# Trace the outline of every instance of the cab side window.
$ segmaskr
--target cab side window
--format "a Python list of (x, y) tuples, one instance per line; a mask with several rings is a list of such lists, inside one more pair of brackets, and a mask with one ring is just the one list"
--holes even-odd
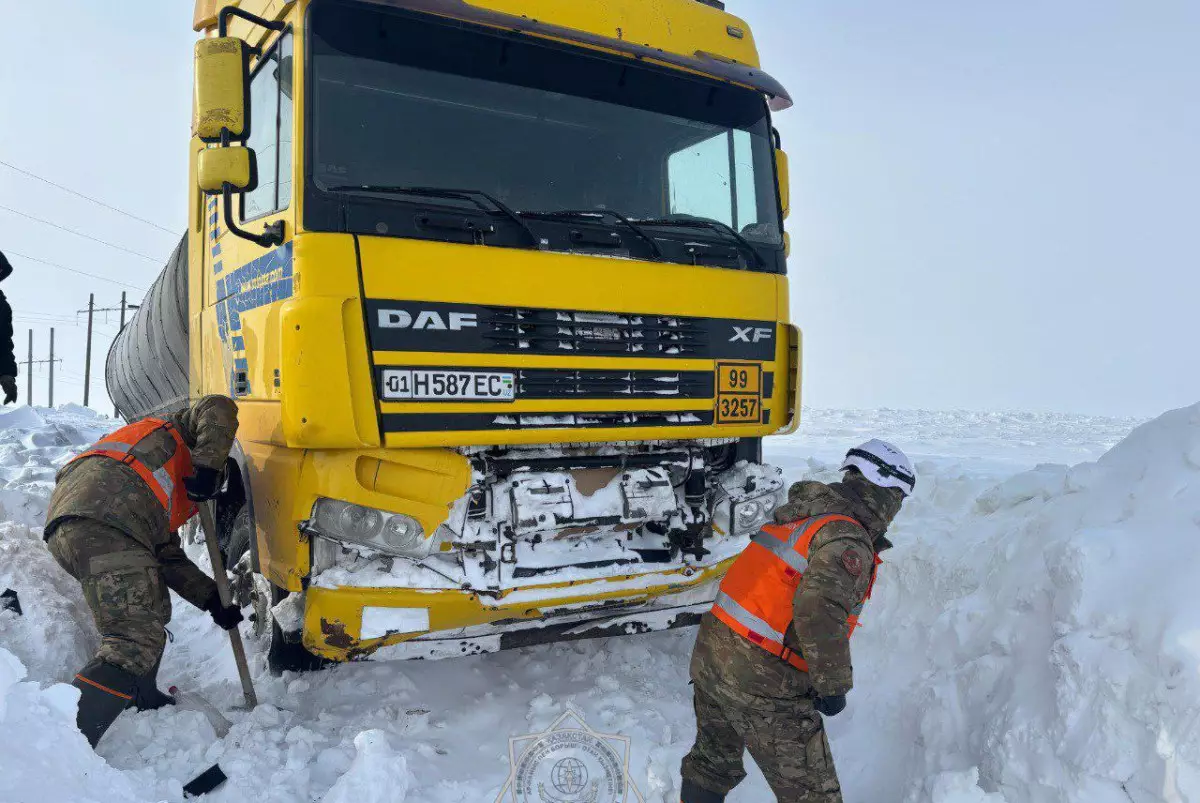
[(247, 144), (255, 152), (258, 181), (255, 189), (242, 195), (242, 220), (246, 221), (287, 208), (291, 199), (292, 130), (292, 35), (288, 32), (265, 54), (256, 66), (250, 85), (250, 119), (251, 129)]

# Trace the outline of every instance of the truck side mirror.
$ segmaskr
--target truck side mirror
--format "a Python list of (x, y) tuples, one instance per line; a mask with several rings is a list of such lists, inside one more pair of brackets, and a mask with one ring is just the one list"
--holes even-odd
[(224, 36), (196, 41), (194, 55), (194, 95), (192, 129), (194, 135), (207, 142), (244, 140), (250, 132), (249, 109), (248, 50), (245, 42), (239, 38)]
[(198, 152), (196, 167), (196, 178), (198, 187), (206, 194), (221, 194), (227, 185), (234, 191), (240, 192), (253, 190), (257, 185), (256, 161), (254, 151), (240, 144), (217, 148), (206, 148)]
[(775, 151), (775, 156), (777, 179), (782, 215), (784, 219), (788, 218), (790, 211), (789, 161), (786, 152), (777, 147)]

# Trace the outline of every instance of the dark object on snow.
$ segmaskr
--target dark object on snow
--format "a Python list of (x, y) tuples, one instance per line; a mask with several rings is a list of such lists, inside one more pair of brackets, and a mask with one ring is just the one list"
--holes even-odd
[(137, 687), (137, 677), (122, 668), (99, 659), (95, 659), (77, 673), (72, 683), (81, 693), (77, 716), (77, 725), (93, 748), (122, 711), (133, 703)]
[(814, 698), (813, 704), (815, 709), (823, 715), (829, 717), (835, 716), (845, 709), (847, 702), (846, 695), (840, 694)]
[[(11, 307), (4, 294), (0, 290), (0, 383), (4, 390), (4, 403), (14, 403), (17, 399), (16, 378), (17, 372), (13, 340), (13, 315)], [(12, 273), (12, 268), (6, 257), (0, 252), (0, 283)]]
[(723, 803), (726, 799), (726, 795), (714, 792), (698, 785), (694, 782), (684, 778), (680, 791), (681, 803)]
[(3, 593), (0, 593), (0, 610), (9, 610), (14, 612), (18, 615), (23, 615), (23, 611), (16, 591), (11, 589), (5, 589)]
[(198, 796), (209, 793), (224, 784), (228, 779), (217, 763), (183, 786), (183, 790), (185, 798)]
[(156, 710), (164, 706), (176, 704), (175, 698), (160, 691), (157, 686), (158, 673), (161, 659), (155, 664), (154, 668), (137, 679), (137, 686), (131, 706), (140, 711)]

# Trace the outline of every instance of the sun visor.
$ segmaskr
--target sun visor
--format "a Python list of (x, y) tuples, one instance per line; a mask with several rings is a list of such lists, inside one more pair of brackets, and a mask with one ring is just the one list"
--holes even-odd
[(364, 0), (371, 4), (437, 15), (465, 22), (481, 24), (519, 32), (536, 34), (604, 49), (633, 57), (648, 59), (661, 63), (698, 72), (716, 78), (752, 88), (768, 96), (770, 108), (774, 111), (786, 110), (794, 104), (791, 97), (780, 82), (761, 70), (699, 51), (689, 56), (614, 38), (590, 33), (538, 20), (478, 7), (462, 0)]

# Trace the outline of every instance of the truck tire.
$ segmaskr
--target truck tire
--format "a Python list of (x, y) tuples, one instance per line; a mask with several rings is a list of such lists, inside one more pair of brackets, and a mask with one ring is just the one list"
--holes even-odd
[(272, 607), (286, 597), (288, 592), (275, 586), (263, 575), (253, 570), (250, 558), (250, 539), (255, 531), (248, 507), (244, 504), (232, 521), (225, 556), (234, 574), (233, 584), (235, 601), (242, 607), (253, 606), (253, 632), (262, 649), (266, 652), (269, 671), (277, 677), (285, 671), (303, 672), (321, 669), (327, 662), (305, 649), (302, 643), (288, 639), (271, 612)]

